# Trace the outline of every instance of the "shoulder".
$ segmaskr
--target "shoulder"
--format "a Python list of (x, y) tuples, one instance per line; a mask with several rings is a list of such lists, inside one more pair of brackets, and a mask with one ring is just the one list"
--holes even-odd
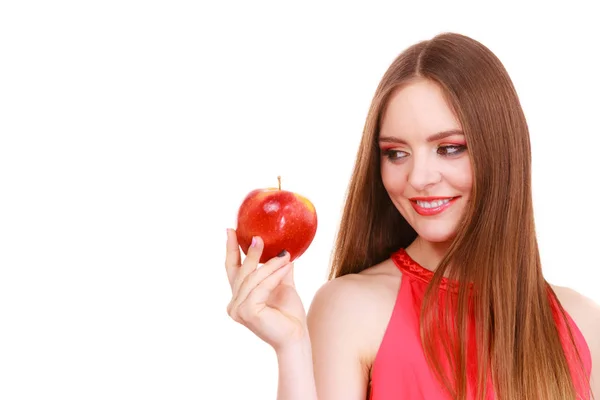
[(591, 299), (570, 288), (561, 286), (551, 285), (551, 286), (557, 297), (563, 307), (581, 329), (585, 336), (584, 329), (589, 334), (596, 334), (592, 337), (600, 339), (600, 305), (595, 302)]
[(353, 348), (361, 358), (370, 352), (370, 344), (377, 336), (377, 332), (386, 326), (394, 306), (397, 292), (400, 284), (401, 274), (389, 259), (358, 274), (349, 274), (330, 280), (320, 287), (313, 298), (308, 314), (308, 324), (311, 335), (311, 340), (324, 341), (330, 341), (334, 340), (339, 344), (343, 343), (346, 348)]
[(600, 305), (589, 298), (570, 288), (566, 287), (551, 285), (558, 299), (565, 310), (571, 317), (581, 332), (585, 339), (592, 355), (593, 364), (600, 363)]
[(559, 300), (563, 307), (573, 320), (583, 335), (590, 350), (592, 361), (591, 382), (590, 382), (593, 395), (600, 398), (600, 305), (589, 298), (572, 289), (565, 287), (551, 285)]
[(368, 389), (370, 371), (394, 307), (401, 278), (400, 272), (390, 259), (359, 273), (346, 275), (329, 281), (322, 286), (314, 296), (307, 316), (308, 328), (312, 349), (315, 380), (320, 397), (327, 398), (364, 399)]
[(353, 315), (367, 311), (379, 305), (382, 300), (387, 300), (384, 293), (397, 291), (401, 276), (400, 272), (395, 268), (389, 259), (380, 264), (370, 267), (359, 273), (349, 274), (330, 280), (320, 287), (313, 299), (309, 313), (317, 314), (330, 312), (343, 313), (348, 312)]

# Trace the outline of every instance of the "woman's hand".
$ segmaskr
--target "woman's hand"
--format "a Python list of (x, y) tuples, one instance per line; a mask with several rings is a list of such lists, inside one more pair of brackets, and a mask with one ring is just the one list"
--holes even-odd
[(264, 244), (260, 237), (255, 237), (242, 264), (241, 256), (235, 230), (227, 229), (227, 251), (225, 264), (228, 277), (232, 290), (232, 298), (227, 308), (228, 313), (232, 319), (246, 327), (277, 351), (307, 338), (308, 334), (306, 322), (306, 313), (293, 281), (293, 263), (289, 262), (290, 257), (288, 251), (271, 259), (259, 267), (258, 264)]

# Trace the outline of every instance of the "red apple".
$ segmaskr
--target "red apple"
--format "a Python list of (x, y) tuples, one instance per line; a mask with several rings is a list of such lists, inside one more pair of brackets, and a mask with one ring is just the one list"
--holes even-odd
[(281, 181), (279, 176), (279, 188), (266, 188), (253, 190), (246, 196), (239, 208), (237, 219), (237, 239), (242, 250), (246, 255), (253, 236), (260, 236), (264, 242), (264, 248), (259, 262), (263, 263), (276, 256), (284, 250), (290, 253), (290, 261), (295, 260), (307, 250), (314, 238), (317, 227), (317, 215), (314, 205), (305, 197), (291, 191), (281, 190)]

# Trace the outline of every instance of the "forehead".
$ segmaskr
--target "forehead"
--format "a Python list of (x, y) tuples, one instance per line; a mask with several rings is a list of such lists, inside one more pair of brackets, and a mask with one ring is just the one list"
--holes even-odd
[(425, 137), (440, 132), (454, 129), (460, 130), (461, 126), (448, 103), (440, 86), (430, 80), (421, 79), (411, 82), (395, 90), (390, 97), (382, 120), (381, 135), (409, 137)]

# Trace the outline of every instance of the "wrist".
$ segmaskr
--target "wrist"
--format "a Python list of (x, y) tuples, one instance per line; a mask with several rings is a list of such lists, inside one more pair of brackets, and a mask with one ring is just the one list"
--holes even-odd
[(278, 393), (277, 399), (282, 400), (317, 400), (317, 394), (314, 376), (311, 343), (308, 335), (302, 340), (289, 343), (285, 346), (277, 349), (276, 351), (279, 370)]
[(285, 361), (289, 359), (296, 360), (303, 358), (312, 358), (312, 349), (310, 339), (307, 333), (304, 337), (300, 339), (286, 344), (282, 346), (275, 349), (276, 354), (279, 362)]

